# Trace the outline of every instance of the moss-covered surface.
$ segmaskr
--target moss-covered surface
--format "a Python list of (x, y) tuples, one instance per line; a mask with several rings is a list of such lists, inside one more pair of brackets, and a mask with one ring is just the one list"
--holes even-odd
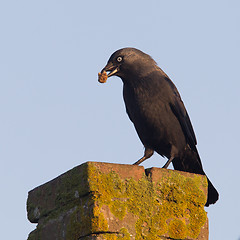
[[(36, 188), (29, 192), (27, 203), (28, 220), (33, 223), (37, 223), (39, 219), (47, 216), (51, 218), (56, 217), (60, 214), (66, 209), (67, 210), (79, 203), (78, 202), (79, 197), (86, 195), (89, 191), (87, 170), (88, 164), (86, 163), (74, 168), (55, 179)], [(35, 211), (37, 207), (38, 211)]]
[(145, 175), (137, 181), (132, 178), (122, 180), (116, 172), (111, 172), (107, 174), (102, 173), (90, 162), (88, 170), (88, 174), (89, 186), (99, 207), (107, 205), (115, 217), (119, 219), (123, 219), (127, 212), (133, 213), (138, 219), (135, 224), (136, 234), (135, 239), (159, 239), (159, 237), (166, 234), (175, 239), (195, 238), (199, 235), (201, 227), (203, 226), (207, 218), (204, 206), (206, 199), (205, 195), (200, 189), (200, 184), (205, 184), (203, 178), (197, 175), (193, 178), (187, 178), (178, 172), (172, 171), (171, 176), (164, 177), (157, 183), (152, 183), (151, 179)]
[[(36, 230), (30, 235), (28, 240), (42, 240), (40, 230), (53, 219), (58, 219), (66, 214), (65, 239), (70, 240), (77, 240), (82, 236), (87, 236), (91, 234), (101, 234), (105, 240), (128, 240), (133, 239), (140, 240), (145, 239), (150, 240), (171, 238), (174, 239), (192, 239), (197, 238), (203, 225), (205, 224), (207, 217), (204, 208), (206, 197), (200, 187), (207, 184), (205, 179), (200, 176), (196, 175), (193, 178), (185, 176), (176, 171), (164, 175), (156, 182), (152, 182), (151, 176), (146, 176), (144, 171), (141, 178), (127, 178), (123, 177), (115, 171), (105, 171), (99, 164), (88, 162), (70, 171), (64, 176), (61, 177), (57, 184), (53, 185), (48, 192), (47, 196), (53, 200), (53, 204), (47, 204), (47, 197), (40, 197), (39, 204), (41, 222)], [(128, 221), (125, 216), (129, 214), (135, 216), (135, 233), (131, 232), (127, 225), (120, 227), (115, 233), (111, 233), (111, 228), (108, 217), (104, 213), (103, 208), (107, 207), (111, 213), (119, 222)], [(36, 206), (29, 200), (28, 207), (32, 213)], [(42, 193), (44, 190), (38, 191)]]

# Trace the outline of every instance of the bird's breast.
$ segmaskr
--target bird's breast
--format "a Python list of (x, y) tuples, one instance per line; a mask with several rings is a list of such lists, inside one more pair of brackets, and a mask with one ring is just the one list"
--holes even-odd
[(180, 125), (176, 117), (173, 113), (169, 104), (166, 99), (161, 97), (161, 94), (155, 94), (156, 91), (148, 91), (142, 88), (136, 89), (129, 88), (125, 85), (123, 93), (127, 113), (130, 119), (133, 123), (138, 134), (143, 144), (150, 147), (162, 155), (169, 156), (171, 149), (172, 145), (178, 146), (179, 144), (184, 146), (185, 139)]
[(130, 119), (133, 123), (141, 139), (147, 137), (153, 139), (156, 137), (164, 137), (166, 128), (160, 126), (163, 125), (162, 121), (161, 112), (166, 108), (163, 102), (158, 100), (151, 94), (144, 89), (129, 89), (125, 87), (123, 92), (124, 100), (126, 108), (127, 113)]

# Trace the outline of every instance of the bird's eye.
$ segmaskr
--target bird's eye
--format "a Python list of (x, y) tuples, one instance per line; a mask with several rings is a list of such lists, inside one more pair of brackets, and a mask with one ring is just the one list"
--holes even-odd
[(117, 61), (120, 62), (122, 61), (122, 57), (118, 56), (120, 57), (117, 57)]

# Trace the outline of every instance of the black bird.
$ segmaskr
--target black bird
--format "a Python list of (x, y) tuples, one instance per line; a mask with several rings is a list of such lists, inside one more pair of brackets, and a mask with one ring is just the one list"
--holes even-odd
[[(145, 148), (144, 156), (134, 164), (138, 165), (148, 158), (152, 156), (155, 151), (162, 156), (169, 158), (163, 167), (167, 168), (171, 162), (176, 170), (206, 175), (203, 169), (201, 161), (196, 147), (197, 141), (187, 112), (176, 87), (170, 79), (150, 56), (139, 50), (134, 48), (123, 48), (113, 53), (108, 61), (107, 65), (102, 70), (100, 75), (106, 76), (106, 72), (108, 72), (107, 78), (114, 75), (121, 78), (123, 82), (123, 95), (127, 114), (134, 125), (138, 135)], [(218, 200), (218, 193), (208, 178), (208, 197), (206, 205), (213, 204)]]

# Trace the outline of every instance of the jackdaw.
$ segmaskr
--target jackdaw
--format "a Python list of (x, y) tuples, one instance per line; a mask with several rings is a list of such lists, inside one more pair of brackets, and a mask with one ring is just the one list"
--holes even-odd
[[(153, 155), (154, 151), (168, 159), (163, 167), (167, 168), (172, 161), (174, 169), (187, 172), (205, 175), (199, 155), (196, 146), (197, 142), (190, 119), (177, 89), (171, 80), (150, 56), (139, 50), (134, 48), (123, 48), (113, 53), (105, 66), (99, 74), (99, 82), (105, 82), (107, 77), (116, 76), (120, 77), (123, 82), (123, 96), (128, 116), (133, 123), (139, 137), (145, 148), (144, 156), (135, 163), (137, 165)], [(214, 204), (218, 199), (218, 193), (208, 178), (208, 198), (205, 206), (209, 206), (209, 204)]]

